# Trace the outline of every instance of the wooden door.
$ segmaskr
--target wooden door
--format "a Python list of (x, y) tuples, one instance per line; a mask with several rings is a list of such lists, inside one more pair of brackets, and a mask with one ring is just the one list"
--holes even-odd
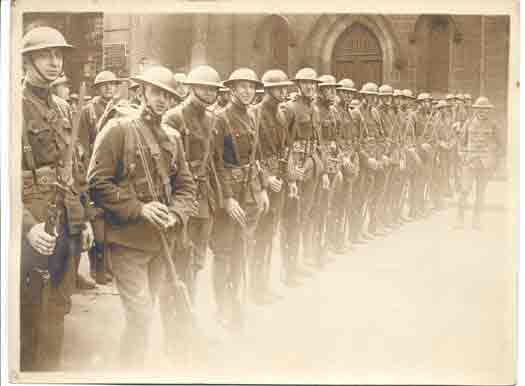
[(360, 24), (354, 24), (341, 35), (336, 43), (333, 55), (334, 74), (336, 75), (337, 79), (350, 78), (356, 83), (356, 87), (361, 87), (364, 83), (372, 81), (381, 84), (382, 80), (382, 51), (379, 42), (374, 34), (367, 28)]

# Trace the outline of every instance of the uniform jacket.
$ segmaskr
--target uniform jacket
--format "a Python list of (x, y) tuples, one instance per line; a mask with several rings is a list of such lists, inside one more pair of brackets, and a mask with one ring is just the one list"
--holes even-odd
[(79, 127), (79, 141), (87, 155), (87, 159), (89, 159), (93, 151), (93, 147), (97, 134), (97, 124), (100, 118), (106, 109), (107, 103), (100, 96), (96, 96), (90, 101), (84, 105), (81, 112)]
[(276, 176), (287, 179), (290, 178), (289, 171), (289, 139), (284, 116), (284, 112), (285, 106), (270, 96), (265, 96), (262, 101), (253, 108), (253, 111), (256, 116), (260, 116), (259, 135), (259, 144), (262, 162), (266, 175)]
[[(256, 138), (257, 126), (257, 120), (250, 108), (232, 102), (225, 108), (218, 113), (216, 122), (217, 136), (215, 143), (214, 160), (219, 178), (221, 180), (224, 199), (237, 197), (243, 188), (248, 187), (252, 193), (260, 192), (263, 188), (263, 179), (254, 166), (250, 164), (253, 157), (260, 160), (260, 153), (257, 149), (257, 142)], [(248, 177), (250, 180), (248, 184)]]
[[(319, 150), (320, 138), (320, 134), (314, 122), (313, 114), (314, 114), (311, 100), (298, 94), (297, 97), (285, 103), (285, 119), (291, 146), (293, 161), (294, 165), (305, 167), (306, 180), (315, 177), (319, 177), (323, 171), (323, 164)], [(292, 171), (291, 175), (294, 175)]]
[(107, 225), (106, 240), (126, 247), (154, 252), (159, 251), (161, 244), (159, 234), (155, 227), (141, 217), (142, 206), (153, 200), (146, 178), (142, 161), (138, 152), (139, 140), (143, 147), (148, 167), (152, 176), (155, 192), (184, 225), (195, 210), (195, 192), (196, 188), (185, 157), (183, 145), (180, 137), (175, 130), (161, 126), (160, 119), (143, 106), (139, 116), (117, 118), (109, 121), (96, 138), (92, 157), (88, 171), (88, 179), (95, 203), (105, 210)]
[(209, 217), (216, 209), (219, 204), (222, 192), (218, 191), (223, 188), (221, 188), (212, 164), (216, 133), (215, 128), (216, 117), (214, 113), (197, 104), (187, 99), (183, 102), (174, 108), (167, 111), (162, 119), (164, 123), (177, 131), (181, 136), (184, 147), (186, 158), (197, 186), (197, 199), (199, 203), (199, 210), (198, 217), (203, 218)]
[(477, 117), (473, 117), (464, 130), (460, 133), (459, 144), (459, 153), (462, 160), (468, 164), (473, 164), (481, 162), (482, 166), (487, 169), (491, 169), (495, 167), (496, 163), (496, 159), (502, 151), (502, 147), (497, 136), (497, 124), (489, 119), (481, 120)]
[[(22, 168), (23, 172), (23, 233), (24, 237), (31, 228), (38, 223), (45, 221), (47, 216), (47, 207), (53, 195), (53, 183), (57, 180), (57, 176), (62, 176), (65, 181), (79, 176), (76, 162), (71, 166), (71, 160), (65, 159), (68, 147), (72, 146), (72, 118), (69, 106), (65, 101), (43, 89), (24, 83), (23, 88), (23, 136), (22, 140), (23, 150)], [(79, 234), (86, 215), (84, 207), (87, 203), (82, 199), (77, 188), (83, 181), (76, 181), (74, 188), (67, 193), (64, 211), (69, 234)]]

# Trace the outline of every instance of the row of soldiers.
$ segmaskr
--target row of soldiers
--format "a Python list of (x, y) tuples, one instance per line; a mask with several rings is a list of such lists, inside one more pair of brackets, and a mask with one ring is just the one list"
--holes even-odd
[[(463, 105), (459, 96), (450, 96), (434, 105), (428, 92), (414, 97), (411, 91), (367, 83), (358, 91), (350, 78), (337, 81), (333, 75), (318, 76), (314, 68), (301, 68), (291, 81), (282, 70), (268, 70), (260, 79), (250, 68), (238, 68), (223, 83), (214, 68), (204, 65), (193, 68), (182, 84), (174, 82), (173, 72), (162, 66), (154, 66), (131, 78), (129, 101), (116, 97), (119, 79), (106, 70), (94, 79), (98, 95), (74, 114), (67, 102), (50, 91), (63, 74), (63, 54), (72, 48), (57, 30), (41, 26), (28, 32), (24, 38), (23, 130), (24, 212), (22, 249), (21, 370), (55, 369), (59, 366), (65, 315), (69, 312), (71, 287), (93, 288), (93, 282), (77, 274), (81, 250), (88, 250), (92, 277), (102, 285), (115, 279), (127, 320), (121, 340), (120, 356), (125, 365), (142, 367), (156, 301), (160, 306), (165, 335), (165, 353), (175, 358), (192, 346), (187, 322), (196, 296), (199, 275), (206, 263), (210, 249), (213, 253), (213, 283), (218, 322), (235, 331), (244, 328), (247, 298), (260, 305), (274, 301), (277, 295), (270, 289), (272, 258), (280, 246), (282, 282), (289, 287), (300, 286), (313, 265), (321, 270), (329, 261), (329, 251), (344, 255), (350, 246), (371, 240), (407, 222), (428, 216), (430, 207), (443, 209), (443, 198), (451, 192), (451, 180), (457, 181), (459, 190), (458, 227), (462, 227), (466, 201), (473, 180), (478, 184), (473, 226), (479, 228), (484, 189), (497, 161), (496, 128), (487, 115), (493, 107), (486, 97), (479, 97), (474, 105)], [(290, 87), (296, 87), (295, 95), (287, 95)], [(257, 90), (264, 90), (256, 104)]]

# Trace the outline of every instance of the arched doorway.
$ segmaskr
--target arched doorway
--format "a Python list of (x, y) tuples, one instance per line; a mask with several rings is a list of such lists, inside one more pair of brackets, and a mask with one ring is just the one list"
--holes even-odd
[(333, 52), (333, 72), (338, 79), (347, 78), (353, 79), (357, 87), (361, 87), (365, 83), (371, 81), (381, 84), (383, 72), (382, 66), (383, 54), (379, 41), (375, 35), (366, 27), (359, 23), (355, 23), (348, 28), (345, 32), (341, 34), (336, 43)]
[(288, 47), (290, 44), (290, 35), (289, 26), (287, 20), (281, 16), (277, 15), (270, 15), (265, 18), (260, 25), (256, 33), (255, 47), (262, 54), (261, 58), (263, 61), (263, 70), (278, 68), (286, 72), (288, 71)]
[(429, 16), (425, 15), (420, 17), (417, 22), (415, 30), (417, 46), (417, 52), (416, 83), (419, 91), (424, 91), (444, 93), (448, 92), (449, 88), (450, 53), (451, 43), (453, 39), (453, 29), (447, 16)]

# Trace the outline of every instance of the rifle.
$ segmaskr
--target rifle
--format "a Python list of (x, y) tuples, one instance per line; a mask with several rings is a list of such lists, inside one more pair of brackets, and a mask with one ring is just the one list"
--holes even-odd
[[(171, 310), (182, 313), (183, 320), (189, 323), (192, 328), (195, 324), (194, 316), (190, 296), (188, 290), (184, 282), (179, 277), (177, 273), (172, 254), (172, 247), (168, 240), (168, 230), (160, 230), (159, 233), (162, 245), (163, 253), (162, 253), (169, 275), (168, 281), (174, 291), (175, 305)], [(162, 202), (154, 187), (153, 179), (148, 165), (144, 150), (137, 127), (133, 125), (134, 134), (137, 140), (137, 149), (145, 174), (146, 180), (150, 194), (154, 201)]]

